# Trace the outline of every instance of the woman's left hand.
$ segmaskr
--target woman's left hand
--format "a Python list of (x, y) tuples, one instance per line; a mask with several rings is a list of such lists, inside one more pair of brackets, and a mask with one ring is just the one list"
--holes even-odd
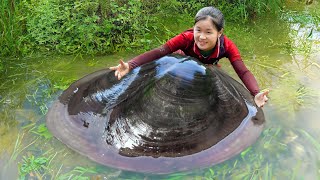
[(267, 96), (269, 92), (269, 90), (266, 90), (268, 91), (261, 92), (255, 95), (254, 100), (257, 106), (259, 107), (263, 107), (268, 100)]
[(119, 80), (128, 73), (129, 73), (130, 69), (130, 67), (128, 63), (123, 62), (123, 60), (120, 60), (120, 61), (119, 65), (112, 67), (111, 67), (108, 69), (115, 70), (115, 75), (118, 79)]

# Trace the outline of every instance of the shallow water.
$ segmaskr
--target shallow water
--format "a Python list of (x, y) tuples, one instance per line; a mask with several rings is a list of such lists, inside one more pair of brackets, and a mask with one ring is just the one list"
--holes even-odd
[[(317, 138), (320, 134), (320, 123), (318, 119), (320, 112), (318, 106), (320, 102), (320, 51), (320, 13), (316, 12), (320, 5), (315, 2), (311, 6), (293, 5), (286, 5), (292, 10), (283, 13), (282, 20), (276, 20), (270, 16), (256, 21), (246, 27), (227, 24), (226, 34), (236, 42), (248, 67), (256, 77), (262, 89), (270, 89), (270, 99), (264, 110), (266, 117), (266, 126), (264, 132), (255, 144), (236, 157), (213, 167), (166, 175), (153, 175), (122, 171), (99, 165), (76, 153), (71, 150), (50, 135), (44, 126), (46, 111), (51, 104), (66, 87), (71, 83), (89, 73), (116, 64), (119, 58), (129, 59), (135, 54), (126, 54), (98, 57), (50, 57), (15, 59), (6, 59), (6, 72), (1, 75), (0, 94), (0, 179), (15, 179), (19, 177), (19, 173), (30, 179), (79, 179), (88, 177), (94, 179), (257, 179), (320, 179), (320, 142)], [(226, 60), (221, 60), (222, 67), (233, 76), (235, 75), (229, 64)]]

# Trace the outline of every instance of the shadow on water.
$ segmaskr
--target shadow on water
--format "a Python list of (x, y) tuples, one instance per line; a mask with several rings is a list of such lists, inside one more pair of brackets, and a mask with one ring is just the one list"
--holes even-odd
[[(320, 15), (317, 10), (319, 6), (316, 2), (309, 6), (296, 6), (288, 5), (292, 10), (283, 12), (281, 20), (276, 20), (271, 17), (266, 17), (245, 27), (227, 25), (229, 29), (226, 34), (232, 37), (243, 54), (243, 58), (248, 67), (255, 75), (262, 89), (268, 88), (271, 90), (269, 103), (264, 109), (267, 121), (267, 125), (262, 135), (255, 144), (236, 157), (230, 160), (210, 168), (159, 176), (123, 171), (101, 166), (74, 152), (51, 136), (45, 126), (45, 114), (53, 101), (74, 81), (89, 73), (108, 66), (116, 64), (120, 56), (94, 57), (51, 57), (31, 59), (22, 59), (13, 61), (7, 60), (5, 66), (5, 74), (1, 74), (0, 97), (0, 179), (15, 179), (19, 177), (27, 179), (142, 179), (294, 179), (320, 179), (320, 142), (317, 138), (320, 134), (320, 124), (318, 120), (320, 111), (317, 107), (320, 103), (319, 93), (320, 85), (320, 47)], [(230, 65), (222, 60), (222, 67), (235, 77)]]

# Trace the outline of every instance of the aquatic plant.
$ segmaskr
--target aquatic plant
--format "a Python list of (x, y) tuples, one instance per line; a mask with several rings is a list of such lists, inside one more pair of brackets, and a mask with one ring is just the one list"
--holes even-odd
[(34, 157), (34, 155), (29, 155), (31, 156), (23, 156), (23, 161), (19, 168), (20, 179), (25, 179), (26, 175), (29, 175), (29, 177), (35, 177), (38, 179), (42, 179), (40, 174), (42, 173), (45, 167), (48, 162), (48, 159), (44, 157)]
[(37, 139), (33, 140), (33, 141), (26, 145), (23, 145), (22, 142), (23, 137), (24, 139), (25, 134), (23, 133), (19, 134), (18, 134), (13, 151), (10, 157), (10, 161), (8, 162), (12, 162), (18, 159), (16, 158), (26, 149), (32, 145), (37, 141)]
[(34, 133), (35, 134), (39, 135), (40, 137), (44, 137), (45, 139), (49, 139), (53, 137), (51, 133), (48, 130), (45, 124), (46, 123), (43, 123), (38, 126), (39, 127), (34, 126), (30, 131)]
[[(2, 170), (0, 170), (0, 175), (3, 173), (14, 173), (16, 165), (19, 169), (13, 174), (7, 174), (6, 177), (10, 177), (15, 178), (15, 175), (19, 176), (19, 179), (28, 179), (32, 178), (41, 179), (82, 179), (89, 179), (90, 175), (92, 176), (98, 172), (93, 169), (95, 168), (89, 167), (77, 166), (68, 171), (62, 170), (63, 165), (59, 159), (58, 155), (62, 157), (67, 155), (66, 154), (65, 150), (55, 152), (50, 149), (45, 148), (44, 143), (47, 143), (49, 139), (45, 139), (45, 142), (38, 137), (38, 133), (35, 137), (30, 137), (31, 134), (27, 132), (34, 132), (35, 127), (33, 123), (32, 125), (25, 126), (22, 131), (18, 135), (13, 150), (7, 161), (0, 161), (6, 164), (1, 164)], [(40, 129), (44, 128), (37, 128)]]
[[(76, 167), (70, 171), (64, 174), (63, 174), (56, 176), (56, 178), (61, 180), (68, 179), (75, 179), (73, 180), (79, 179), (84, 180), (88, 180), (93, 179), (88, 175), (92, 175), (92, 177), (94, 177), (93, 175), (98, 173), (97, 172), (94, 168), (82, 167), (78, 166)], [(99, 177), (96, 178), (99, 179)]]
[[(286, 112), (286, 115), (292, 117), (291, 119), (295, 119), (293, 117), (296, 112), (301, 109), (306, 108), (312, 109), (316, 103), (317, 98), (316, 98), (319, 94), (317, 91), (307, 86), (300, 81), (299, 80), (295, 75), (289, 72), (286, 73), (282, 75), (278, 80), (277, 86), (272, 89), (272, 93), (270, 94), (271, 102), (272, 104), (276, 104), (278, 108), (277, 111), (284, 112)], [(285, 96), (285, 101), (284, 99)]]

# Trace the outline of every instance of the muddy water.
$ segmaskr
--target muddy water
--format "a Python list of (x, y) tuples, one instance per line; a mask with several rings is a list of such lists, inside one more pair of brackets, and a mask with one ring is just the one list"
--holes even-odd
[[(262, 89), (270, 89), (270, 100), (264, 109), (267, 121), (265, 129), (262, 135), (254, 145), (236, 157), (221, 164), (209, 168), (161, 176), (143, 174), (128, 172), (101, 166), (72, 151), (50, 135), (44, 125), (45, 114), (49, 106), (69, 84), (89, 73), (116, 64), (119, 58), (129, 59), (135, 54), (121, 54), (99, 57), (47, 57), (16, 59), (6, 59), (5, 73), (1, 74), (0, 93), (0, 179), (16, 179), (20, 176), (24, 176), (28, 179), (84, 179), (88, 178), (103, 179), (244, 179), (320, 179), (320, 142), (318, 138), (320, 134), (320, 108), (320, 51), (320, 14), (316, 10), (320, 6), (314, 2), (311, 6), (293, 5), (288, 4), (290, 11), (283, 12), (281, 20), (271, 17), (267, 17), (257, 20), (246, 26), (227, 24), (225, 33), (237, 44), (248, 67), (256, 77)], [(221, 60), (222, 68), (235, 77), (235, 74), (226, 60)]]

